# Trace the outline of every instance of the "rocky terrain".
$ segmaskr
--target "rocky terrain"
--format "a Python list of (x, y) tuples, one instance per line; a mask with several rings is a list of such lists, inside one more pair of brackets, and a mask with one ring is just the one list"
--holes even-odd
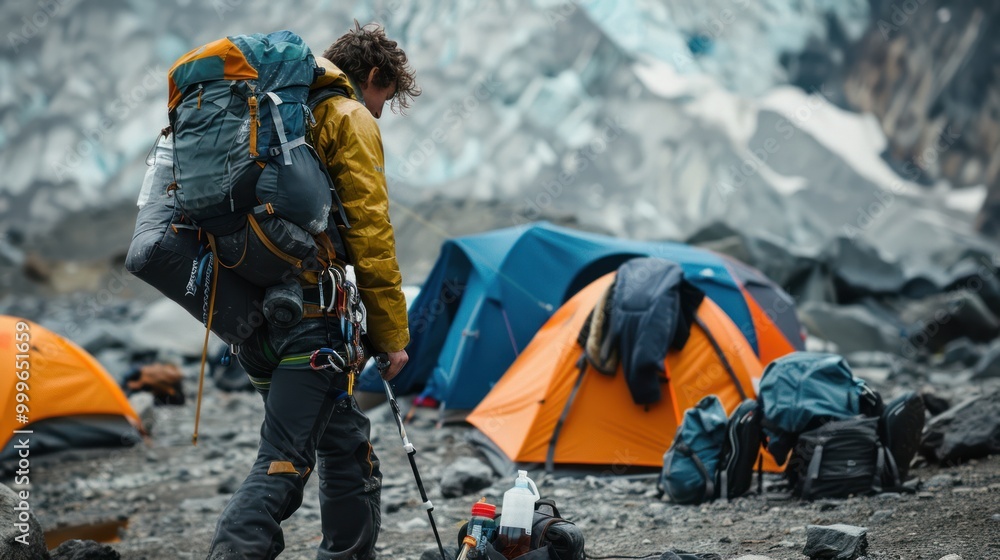
[[(657, 498), (654, 481), (647, 476), (620, 477), (597, 471), (587, 476), (545, 476), (540, 469), (530, 470), (543, 496), (556, 500), (562, 515), (582, 527), (590, 556), (657, 556), (669, 549), (716, 554), (727, 560), (751, 553), (778, 560), (803, 558), (807, 525), (848, 524), (868, 528), (868, 559), (936, 560), (954, 553), (966, 560), (1000, 557), (1000, 457), (996, 456), (955, 467), (921, 466), (912, 471), (919, 481), (910, 493), (799, 503), (780, 488), (778, 477), (766, 476), (766, 494), (696, 506), (678, 506)], [(192, 406), (148, 408), (148, 394), (134, 399), (152, 426), (152, 437), (143, 445), (131, 449), (80, 451), (38, 459), (33, 465), (33, 507), (43, 529), (103, 521), (122, 521), (121, 541), (110, 546), (125, 559), (170, 560), (205, 557), (217, 517), (255, 456), (262, 407), (255, 393), (222, 393), (209, 384), (203, 411), (199, 446), (189, 444), (194, 417)], [(435, 517), (446, 544), (454, 538), (472, 503), (482, 496), (497, 504), (514, 479), (493, 474), (466, 440), (467, 427), (457, 426), (434, 427), (434, 411), (422, 410), (407, 429), (418, 451), (417, 461), (435, 507)], [(384, 475), (382, 532), (379, 541), (379, 558), (416, 558), (435, 544), (387, 405), (370, 410), (374, 440)], [(287, 548), (282, 558), (311, 559), (321, 534), (315, 480), (310, 481), (303, 507), (284, 525)], [(196, 384), (188, 382), (189, 404)]]

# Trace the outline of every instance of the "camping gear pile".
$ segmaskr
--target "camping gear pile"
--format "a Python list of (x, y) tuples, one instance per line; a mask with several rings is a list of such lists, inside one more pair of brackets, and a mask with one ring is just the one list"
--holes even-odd
[(885, 406), (880, 396), (853, 374), (842, 356), (795, 351), (772, 360), (766, 368), (744, 333), (698, 284), (688, 280), (682, 265), (660, 258), (634, 258), (621, 265), (615, 274), (598, 279), (575, 295), (550, 318), (467, 420), (480, 430), (476, 441), (501, 470), (504, 462), (544, 463), (549, 471), (557, 464), (661, 467), (660, 489), (678, 503), (696, 503), (717, 498), (732, 499), (750, 491), (754, 469), (785, 473), (795, 494), (807, 500), (902, 488), (920, 441), (924, 420), (923, 400), (911, 391)]
[(861, 380), (853, 376), (844, 358), (831, 354), (797, 352), (772, 362), (762, 376), (757, 401), (747, 400), (728, 420), (718, 399), (710, 394), (687, 412), (665, 457), (659, 486), (677, 503), (697, 503), (722, 496), (730, 499), (747, 492), (754, 465), (745, 458), (756, 456), (761, 440), (780, 466), (788, 462), (785, 474), (795, 495), (803, 499), (832, 498), (902, 489), (910, 463), (919, 447), (925, 414), (923, 399), (909, 391), (887, 404)]
[(458, 534), (459, 560), (481, 558), (494, 560), (531, 559), (583, 560), (586, 556), (584, 536), (580, 529), (573, 523), (561, 517), (554, 500), (541, 498), (536, 486), (524, 470), (520, 470), (512, 488), (505, 492), (502, 509), (498, 512), (494, 505), (486, 503), (484, 498), (471, 507), (472, 518), (460, 528)]
[[(637, 467), (662, 467), (663, 454), (686, 412), (708, 394), (716, 395), (728, 413), (756, 393), (756, 387), (764, 368), (747, 332), (781, 339), (791, 348), (790, 337), (772, 321), (758, 331), (753, 316), (748, 312), (738, 324), (716, 301), (717, 297), (738, 311), (747, 308), (738, 284), (729, 284), (728, 265), (711, 260), (715, 255), (681, 247), (676, 250), (690, 265), (645, 258), (632, 260), (616, 274), (608, 274), (589, 283), (554, 313), (466, 420), (480, 431), (474, 437), (500, 471), (508, 469), (503, 462), (545, 463), (550, 471), (557, 465), (612, 465), (614, 473)], [(640, 295), (643, 278), (672, 278), (667, 282), (650, 284), (663, 293), (669, 304), (648, 306), (662, 314), (673, 313), (670, 318), (645, 316), (641, 312), (647, 303)], [(631, 351), (620, 350), (617, 355), (635, 357), (612, 364), (610, 347), (630, 340), (638, 342)], [(670, 321), (674, 335), (644, 331), (671, 326), (645, 323), (651, 319)], [(620, 325), (604, 312), (606, 306), (613, 316), (620, 308), (626, 310)], [(765, 470), (780, 470), (771, 458), (765, 457)], [(639, 388), (638, 403), (632, 388)]]

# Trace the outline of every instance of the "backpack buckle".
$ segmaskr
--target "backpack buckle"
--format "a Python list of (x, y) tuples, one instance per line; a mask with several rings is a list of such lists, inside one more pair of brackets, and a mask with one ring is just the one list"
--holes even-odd
[(268, 155), (271, 157), (277, 157), (281, 155), (282, 151), (280, 147), (272, 147), (268, 149)]

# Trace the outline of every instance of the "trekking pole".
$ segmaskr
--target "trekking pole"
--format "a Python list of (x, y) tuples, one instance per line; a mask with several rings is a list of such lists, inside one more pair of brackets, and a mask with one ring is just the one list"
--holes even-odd
[[(383, 383), (388, 402), (393, 413), (402, 442), (405, 450), (425, 509), (438, 547), (443, 560), (447, 559), (433, 515), (433, 505), (428, 498), (415, 462), (416, 451), (406, 434), (399, 407), (388, 381), (383, 378)], [(376, 355), (375, 360), (381, 374), (389, 367), (388, 359), (383, 355)]]

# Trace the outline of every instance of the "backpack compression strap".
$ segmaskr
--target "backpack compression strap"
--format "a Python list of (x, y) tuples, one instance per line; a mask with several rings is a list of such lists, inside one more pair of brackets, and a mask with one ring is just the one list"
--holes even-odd
[(678, 453), (692, 460), (695, 466), (705, 481), (705, 484), (700, 502), (715, 495), (715, 485), (712, 477), (698, 455), (684, 442), (677, 442), (674, 447)]
[[(271, 116), (281, 143), (280, 148), (283, 158), (283, 163), (287, 166), (292, 164), (290, 152), (295, 147), (305, 144), (306, 140), (304, 136), (298, 138), (288, 139), (285, 133), (285, 128), (278, 107), (284, 102), (278, 95), (273, 92), (267, 92), (265, 99), (269, 99), (274, 106), (271, 111)], [(253, 118), (250, 123), (253, 124)], [(277, 154), (271, 153), (272, 156)]]

